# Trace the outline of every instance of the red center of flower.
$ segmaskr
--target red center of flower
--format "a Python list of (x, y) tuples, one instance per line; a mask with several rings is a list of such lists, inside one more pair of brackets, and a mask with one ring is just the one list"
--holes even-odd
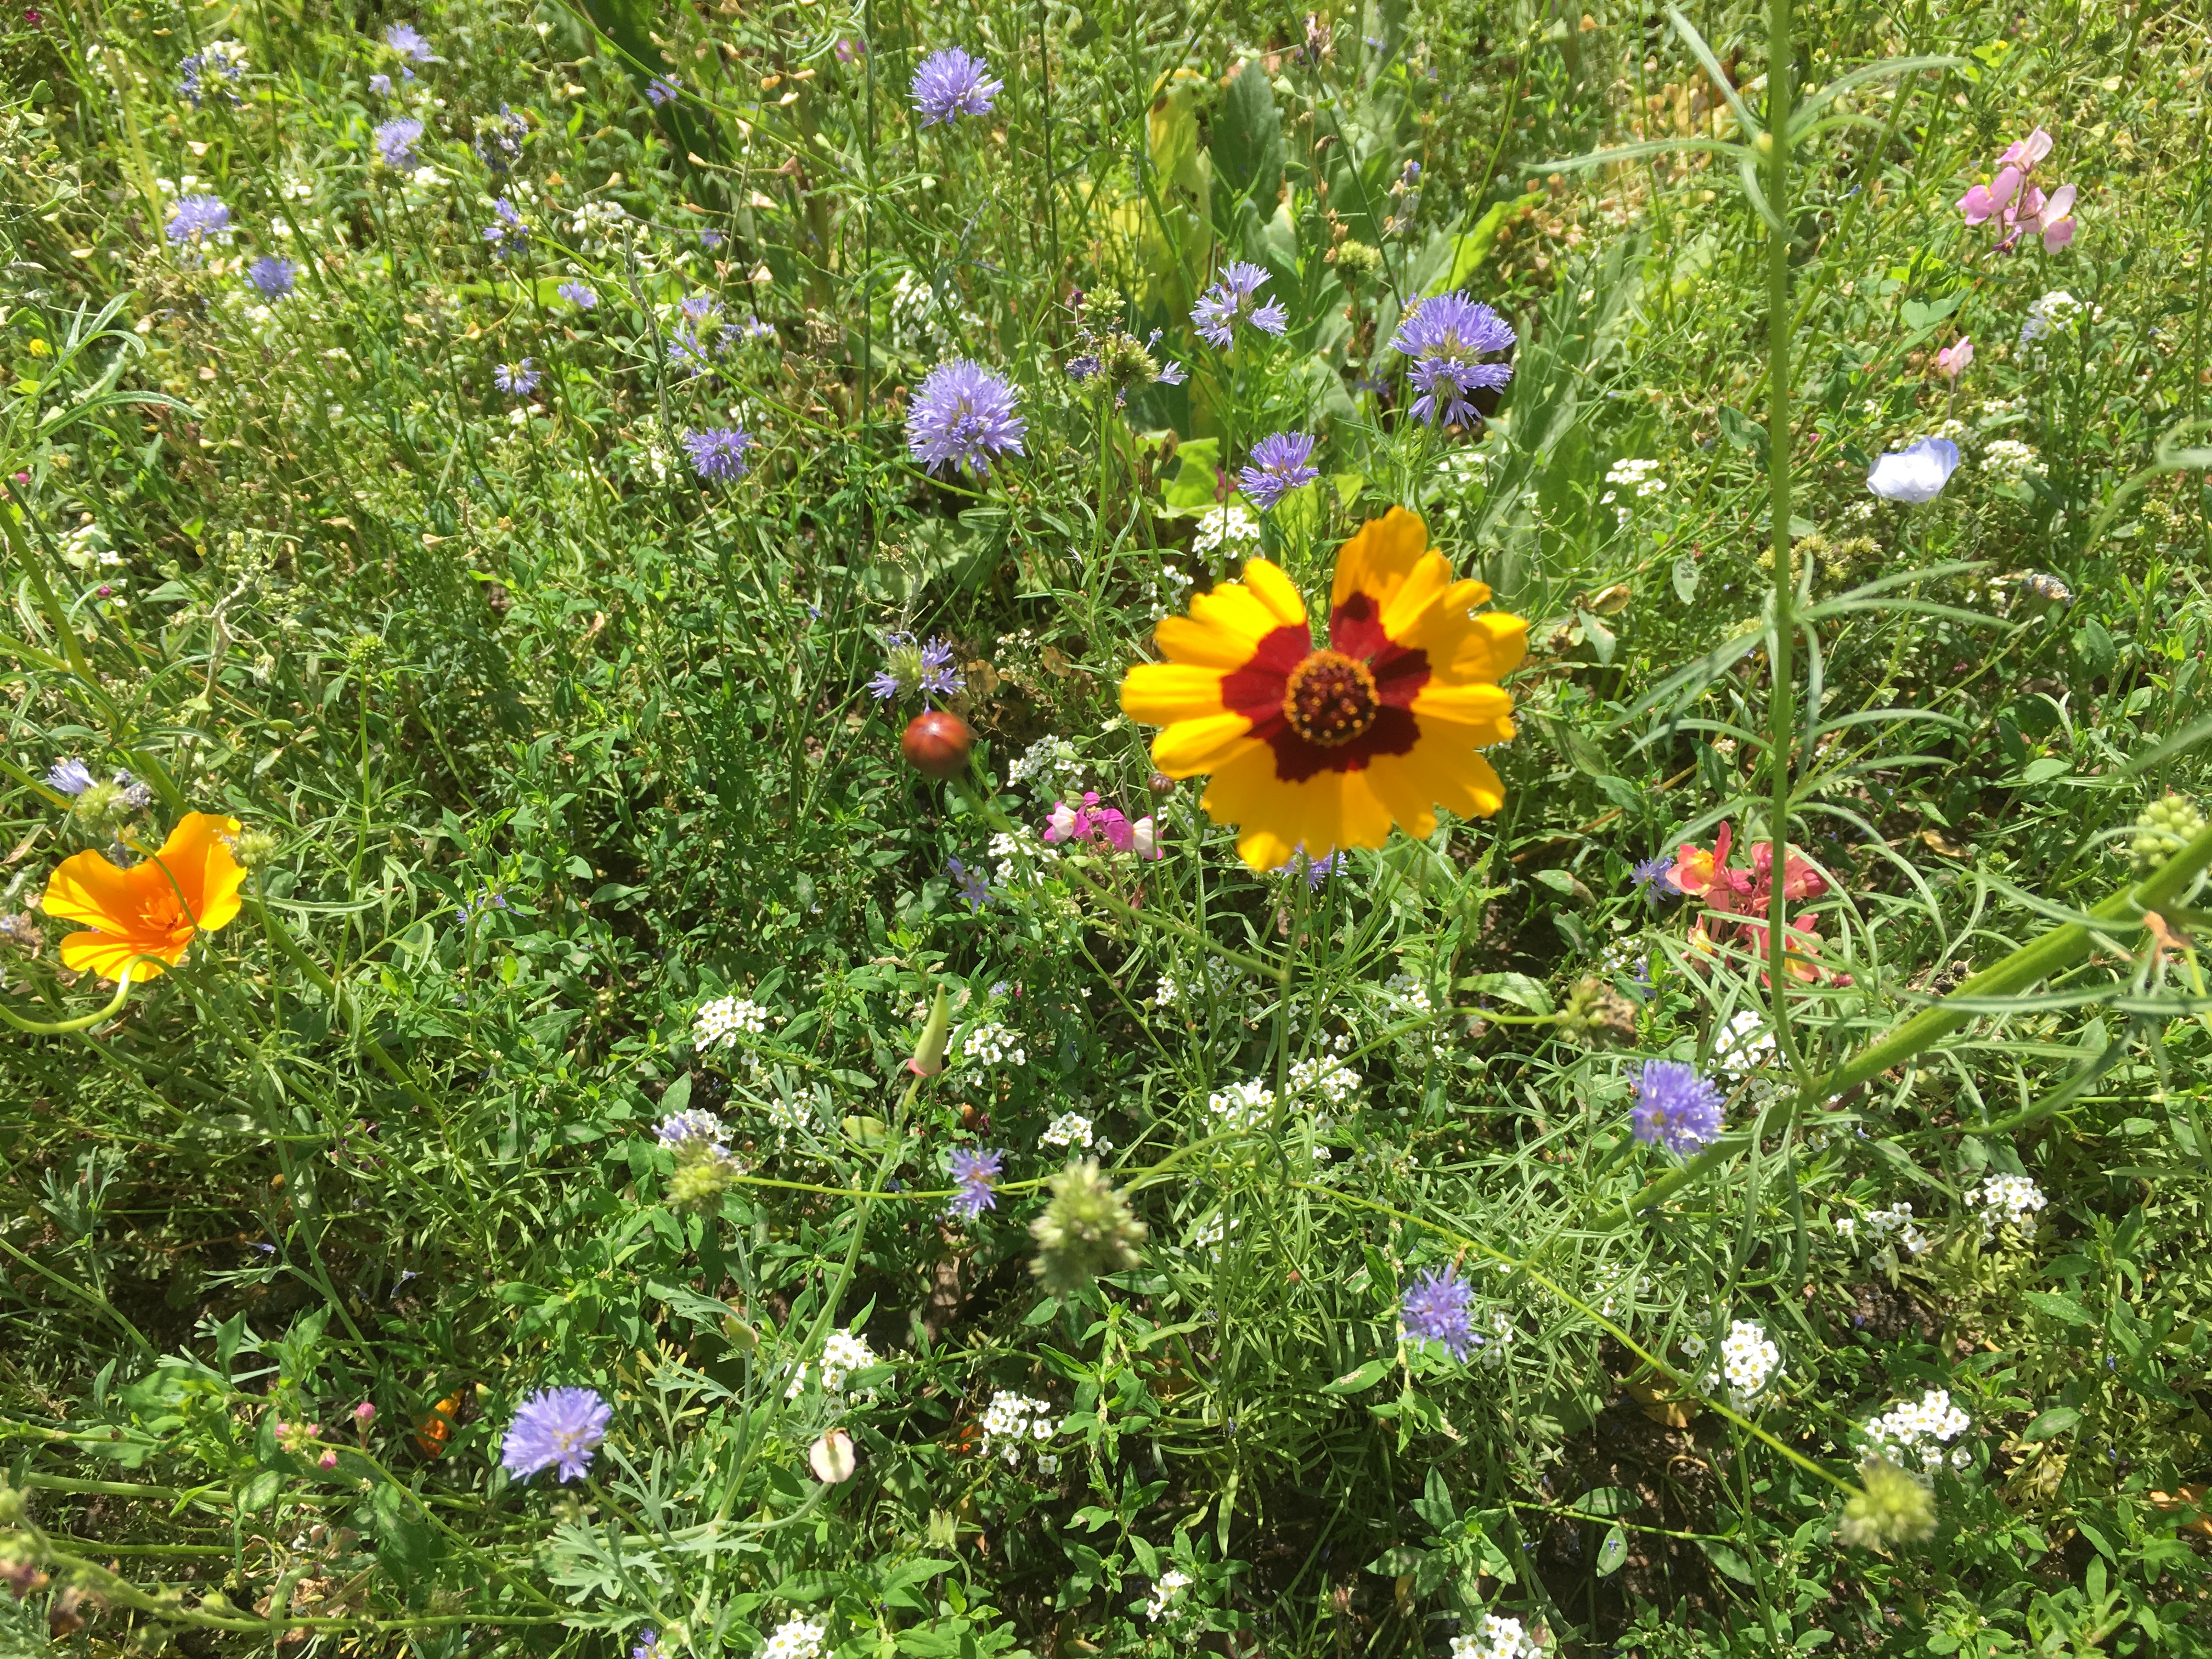
[(1307, 656), (1288, 676), (1281, 707), (1284, 716), (1294, 731), (1310, 743), (1333, 749), (1363, 735), (1374, 724), (1381, 707), (1375, 676), (1365, 664), (1332, 650), (1316, 650)]

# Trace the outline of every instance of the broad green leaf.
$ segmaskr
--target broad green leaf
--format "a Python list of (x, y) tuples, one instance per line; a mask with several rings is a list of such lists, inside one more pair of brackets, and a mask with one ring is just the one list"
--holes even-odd
[(1322, 1386), (1319, 1392), (1329, 1395), (1346, 1396), (1364, 1392), (1388, 1374), (1390, 1366), (1383, 1359), (1375, 1358)]
[(1620, 1526), (1615, 1525), (1609, 1528), (1599, 1549), (1595, 1570), (1601, 1577), (1609, 1576), (1624, 1563), (1627, 1553), (1627, 1540)]
[(2023, 1442), (2038, 1443), (2051, 1439), (2078, 1425), (2081, 1415), (2077, 1409), (2067, 1407), (2056, 1407), (2045, 1411), (2031, 1422), (2021, 1433)]

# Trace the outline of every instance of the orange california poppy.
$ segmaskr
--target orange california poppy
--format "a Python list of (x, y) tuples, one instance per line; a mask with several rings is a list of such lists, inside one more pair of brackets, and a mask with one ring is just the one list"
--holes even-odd
[(128, 972), (134, 980), (151, 979), (164, 971), (160, 963), (179, 964), (197, 932), (219, 930), (235, 918), (240, 908), (240, 890), (245, 874), (227, 842), (240, 833), (240, 822), (228, 817), (191, 812), (179, 822), (159, 852), (128, 869), (119, 869), (99, 852), (83, 851), (63, 861), (52, 876), (40, 905), (49, 915), (89, 924), (94, 931), (73, 933), (61, 940), (60, 953), (64, 965), (113, 981)]
[(416, 1422), (413, 1437), (416, 1445), (425, 1457), (434, 1459), (443, 1454), (453, 1430), (459, 1420), (463, 1403), (463, 1392), (456, 1390), (434, 1404)]
[(1299, 850), (1316, 860), (1342, 847), (1381, 847), (1395, 822), (1419, 838), (1434, 832), (1437, 803), (1464, 817), (1492, 815), (1503, 805), (1503, 783), (1479, 749), (1511, 739), (1510, 696), (1497, 684), (1524, 656), (1526, 622), (1504, 613), (1473, 614), (1491, 595), (1482, 582), (1455, 580), (1446, 558), (1427, 548), (1426, 527), (1417, 514), (1396, 507), (1364, 526), (1339, 550), (1326, 649), (1314, 646), (1304, 599), (1282, 569), (1265, 559), (1248, 562), (1242, 583), (1224, 583), (1192, 599), (1189, 616), (1164, 619), (1155, 635), (1166, 663), (1134, 665), (1122, 684), (1121, 708), (1133, 720), (1164, 726), (1152, 745), (1154, 764), (1170, 777), (1212, 775), (1202, 804), (1216, 823), (1240, 825), (1238, 851), (1255, 871), (1279, 867)]

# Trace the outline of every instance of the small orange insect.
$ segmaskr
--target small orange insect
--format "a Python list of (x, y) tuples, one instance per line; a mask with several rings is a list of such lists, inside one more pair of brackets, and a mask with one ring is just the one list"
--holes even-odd
[(434, 1404), (416, 1423), (413, 1437), (416, 1445), (426, 1457), (434, 1459), (443, 1454), (453, 1430), (458, 1424), (465, 1392), (458, 1389)]

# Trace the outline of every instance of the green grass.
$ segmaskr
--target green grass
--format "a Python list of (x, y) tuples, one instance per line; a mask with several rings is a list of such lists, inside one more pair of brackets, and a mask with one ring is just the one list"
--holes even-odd
[[(2143, 839), (2147, 807), (2206, 792), (2207, 25), (2197, 7), (1804, 5), (1789, 26), (1795, 100), (1887, 58), (1942, 60), (1850, 84), (1828, 128), (1748, 152), (1778, 229), (1712, 149), (1577, 159), (1656, 139), (1744, 142), (1766, 113), (1770, 9), (1383, 5), (1322, 17), (1255, 8), (467, 6), (376, 15), (219, 3), (14, 16), (0, 44), (6, 566), (0, 1168), (0, 1651), (550, 1653), (750, 1655), (802, 1617), (835, 1654), (1443, 1654), (1494, 1614), (1560, 1655), (2205, 1653), (2212, 1349), (2203, 834)], [(1249, 872), (1117, 702), (1157, 621), (1264, 551), (1320, 603), (1340, 542), (1395, 504), (1529, 629), (1499, 813), (1345, 854), (1324, 881)], [(64, 858), (150, 849), (190, 811), (232, 815), (255, 837), (243, 912), (129, 998), (64, 968), (40, 896)], [(1738, 853), (1785, 838), (1826, 872), (1810, 981), (1698, 948), (1696, 902), (1650, 894), (1631, 872), (1729, 823)], [(1423, 425), (1389, 341), (1412, 301), (1453, 287), (1518, 329), (1512, 384), (1479, 434)], [(922, 375), (952, 355), (1007, 376), (1028, 430), (986, 480), (925, 474), (903, 428)], [(1133, 1258), (1054, 1297), (1031, 1271), (1071, 1114), (1145, 1232)], [(1933, 1532), (1864, 1535), (1869, 1419), (1940, 1388), (1971, 1421), (1928, 1482)], [(976, 764), (948, 787), (901, 760), (907, 701), (870, 696), (890, 630), (951, 641)], [(1954, 204), (2039, 124), (2056, 142), (2035, 182), (2080, 189), (2072, 246), (2003, 252)], [(613, 1413), (587, 1479), (504, 1474), (501, 1438), (531, 1393), (592, 1387)], [(1723, 1088), (1728, 1133), (1686, 1161), (1631, 1135), (1632, 1086), (1648, 1057), (1686, 1060)], [(1260, 435), (1312, 432), (1322, 475), (1224, 550), (1202, 520)], [(1048, 812), (1082, 788), (1157, 826), (1164, 858), (1040, 850)], [(1005, 82), (991, 114), (920, 126), (906, 91), (918, 55), (957, 45)], [(1204, 345), (1189, 307), (1231, 258), (1263, 264), (1287, 331)], [(1404, 1339), (1401, 1297), (1447, 1265), (1474, 1288), (1471, 1357)], [(1966, 458), (1932, 504), (1877, 501), (1872, 460), (1943, 429)], [(1105, 398), (1063, 367), (1108, 331), (1189, 371)], [(1782, 1369), (1752, 1401), (1712, 1369), (1734, 1321), (1760, 1324)], [(742, 479), (696, 479), (683, 434), (737, 423), (757, 439)], [(948, 1217), (954, 1150), (1004, 1152), (995, 1210)], [(698, 376), (669, 354), (698, 295), (737, 330)], [(731, 1161), (671, 1154), (654, 1126), (683, 1108), (719, 1116)], [(184, 192), (226, 204), (230, 240), (173, 247), (161, 228)], [(424, 122), (416, 177), (378, 161), (373, 127), (405, 110)], [(1001, 1456), (998, 1396), (1038, 1401), (1054, 1432)], [(179, 96), (178, 60), (229, 40), (248, 67)], [(2036, 1225), (1984, 1227), (1995, 1176), (2033, 1181)], [(906, 1068), (941, 991), (955, 1048), (941, 1075)], [(147, 789), (58, 793), (48, 769), (70, 757)], [(291, 296), (264, 305), (245, 267), (273, 253), (301, 266)], [(858, 1451), (852, 1479), (824, 1485), (808, 1454), (833, 1429)], [(737, 997), (760, 1028), (703, 1042), (698, 1011)], [(874, 1359), (824, 1388), (824, 1343), (842, 1330)], [(2054, 290), (2080, 302), (2039, 340), (2021, 331)], [(406, 65), (382, 38), (416, 24), (436, 58)], [(1977, 354), (1954, 386), (1934, 354), (1965, 336)], [(486, 240), (505, 195), (529, 234)]]

